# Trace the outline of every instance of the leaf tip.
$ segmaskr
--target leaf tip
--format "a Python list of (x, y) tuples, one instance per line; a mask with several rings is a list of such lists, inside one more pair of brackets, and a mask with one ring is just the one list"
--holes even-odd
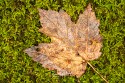
[(86, 9), (91, 11), (92, 10), (91, 5), (91, 3), (89, 3), (87, 7), (88, 8)]

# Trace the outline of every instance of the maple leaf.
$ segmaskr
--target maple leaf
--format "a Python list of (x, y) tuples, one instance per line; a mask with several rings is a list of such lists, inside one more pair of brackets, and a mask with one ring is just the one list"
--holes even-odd
[(61, 76), (70, 75), (76, 76), (79, 77), (85, 72), (87, 64), (87, 61), (97, 59), (101, 54), (100, 50), (102, 46), (101, 36), (100, 36), (98, 27), (100, 23), (99, 24), (99, 20), (97, 20), (95, 14), (92, 10), (90, 3), (82, 14), (80, 14), (79, 18), (76, 24), (75, 23), (71, 21), (70, 17), (67, 13), (62, 10), (61, 10), (58, 12), (51, 10), (46, 11), (48, 10), (39, 9), (40, 21), (43, 28), (42, 27), (39, 31), (51, 37), (52, 42), (50, 43), (42, 43), (37, 46), (32, 47), (25, 50), (26, 53), (33, 58), (33, 60), (38, 62), (42, 64), (42, 66), (51, 70), (57, 70), (57, 74)]

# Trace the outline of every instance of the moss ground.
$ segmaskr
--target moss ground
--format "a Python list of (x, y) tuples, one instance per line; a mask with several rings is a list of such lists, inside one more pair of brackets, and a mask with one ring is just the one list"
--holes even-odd
[(22, 51), (25, 49), (38, 44), (38, 43), (49, 42), (50, 42), (50, 38), (38, 32), (38, 30), (41, 26), (39, 21), (39, 17), (37, 8), (48, 9), (56, 10), (57, 12), (60, 8), (61, 9), (65, 10), (71, 17), (73, 21), (77, 20), (80, 13), (84, 11), (85, 8), (89, 2), (91, 3), (93, 8), (96, 13), (97, 18), (100, 19), (100, 32), (103, 37), (103, 40), (102, 55), (99, 59), (91, 62), (92, 66), (93, 64), (99, 73), (100, 72), (110, 83), (124, 83), (125, 81), (125, 1), (123, 0), (0, 0), (0, 83), (104, 83), (104, 81), (88, 66), (85, 74), (79, 78), (74, 77), (70, 76), (61, 77), (56, 75), (54, 71), (50, 71), (42, 67), (41, 64), (35, 62), (31, 60), (31, 58), (26, 54)]

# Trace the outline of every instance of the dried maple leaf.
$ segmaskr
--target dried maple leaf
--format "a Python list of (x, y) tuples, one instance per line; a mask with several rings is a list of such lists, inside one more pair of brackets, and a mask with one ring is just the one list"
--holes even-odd
[(70, 17), (67, 13), (62, 10), (61, 10), (58, 12), (50, 10), (45, 10), (39, 9), (40, 21), (43, 28), (42, 27), (39, 31), (51, 37), (52, 42), (50, 43), (42, 43), (37, 46), (32, 47), (25, 50), (26, 53), (33, 58), (33, 60), (38, 62), (42, 64), (42, 66), (51, 70), (57, 70), (57, 74), (63, 76), (67, 75), (71, 75), (79, 77), (85, 72), (87, 64), (87, 61), (97, 59), (101, 54), (100, 50), (102, 46), (101, 43), (101, 39), (102, 39), (99, 33), (99, 29), (98, 28), (99, 24), (99, 20), (97, 20), (94, 12), (92, 12), (92, 9), (90, 3), (82, 14), (80, 15), (78, 20), (76, 24), (75, 23), (71, 21)]

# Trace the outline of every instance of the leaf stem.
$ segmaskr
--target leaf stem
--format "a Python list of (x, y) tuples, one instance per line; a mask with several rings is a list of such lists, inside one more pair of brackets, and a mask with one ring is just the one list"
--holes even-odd
[(87, 63), (98, 75), (107, 83), (109, 83), (99, 72), (95, 69), (93, 65), (90, 65), (92, 64), (87, 61)]

